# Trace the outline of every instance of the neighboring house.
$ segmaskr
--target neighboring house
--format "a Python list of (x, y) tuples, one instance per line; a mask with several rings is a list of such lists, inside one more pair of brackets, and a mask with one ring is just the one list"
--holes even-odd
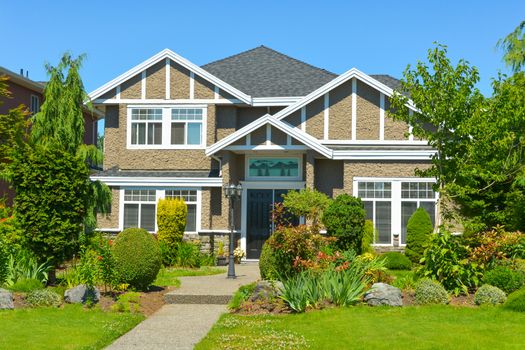
[[(23, 104), (32, 115), (40, 111), (40, 108), (43, 103), (44, 95), (45, 82), (36, 82), (23, 75), (23, 71), (18, 74), (0, 66), (0, 76), (8, 76), (7, 84), (9, 92), (11, 93), (11, 97), (0, 97), (0, 115), (7, 114), (9, 110), (16, 108)], [(92, 144), (96, 145), (97, 139), (97, 122), (103, 115), (97, 110), (91, 111), (84, 109), (84, 121), (85, 127), (84, 142), (87, 144)], [(6, 182), (0, 181), (0, 198), (6, 197), (8, 204), (11, 204), (14, 194)]]
[(228, 233), (228, 201), (223, 197), (222, 186), (231, 183), (241, 183), (243, 188), (241, 203), (237, 206), (235, 227), (248, 259), (257, 259), (272, 227), (269, 213), (272, 203), (281, 201), (281, 195), (291, 189), (314, 188), (333, 197), (344, 192), (362, 198), (369, 218), (378, 230), (377, 245), (392, 246), (405, 243), (407, 220), (418, 206), (426, 208), (435, 221), (437, 196), (432, 189), (433, 179), (415, 178), (414, 169), (428, 167), (433, 150), (423, 141), (414, 139), (407, 124), (387, 118), (385, 111), (389, 108), (389, 97), (400, 82), (387, 75), (367, 75), (354, 68), (339, 76), (262, 46), (200, 67), (166, 49), (89, 94), (95, 105), (106, 114), (104, 170), (93, 176), (112, 187), (113, 202), (111, 215), (99, 216), (99, 230), (111, 232), (137, 226), (156, 232), (156, 203), (161, 197), (182, 197), (188, 205), (187, 236), (201, 239), (204, 243)]

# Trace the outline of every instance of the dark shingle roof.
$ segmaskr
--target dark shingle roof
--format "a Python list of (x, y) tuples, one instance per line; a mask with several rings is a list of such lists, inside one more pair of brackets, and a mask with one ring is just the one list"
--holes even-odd
[(202, 68), (240, 90), (254, 97), (304, 96), (335, 78), (337, 75), (328, 71), (308, 64), (264, 46), (259, 47), (204, 65)]
[(399, 80), (389, 75), (381, 74), (372, 74), (371, 77), (377, 80), (387, 86), (395, 90), (396, 89), (400, 88), (401, 84)]

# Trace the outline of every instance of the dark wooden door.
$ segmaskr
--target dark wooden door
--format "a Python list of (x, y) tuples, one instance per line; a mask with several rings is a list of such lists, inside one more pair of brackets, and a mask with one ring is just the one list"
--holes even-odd
[(252, 189), (254, 190), (247, 189), (247, 250), (246, 255), (248, 259), (258, 259), (260, 255), (263, 244), (269, 237), (271, 230), (271, 211), (273, 200), (273, 190), (269, 189)]

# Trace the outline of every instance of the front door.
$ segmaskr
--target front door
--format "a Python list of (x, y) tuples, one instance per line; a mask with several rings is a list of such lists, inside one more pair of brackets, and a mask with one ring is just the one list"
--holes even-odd
[(261, 253), (262, 247), (265, 241), (267, 240), (271, 233), (273, 224), (271, 217), (271, 212), (273, 207), (273, 203), (277, 203), (282, 202), (282, 194), (288, 193), (288, 190), (258, 189), (247, 189), (247, 240), (246, 244), (247, 251), (245, 256), (249, 259), (258, 259)]

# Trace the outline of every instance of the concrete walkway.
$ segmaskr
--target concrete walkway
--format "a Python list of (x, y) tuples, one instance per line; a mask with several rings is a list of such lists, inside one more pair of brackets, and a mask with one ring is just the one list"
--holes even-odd
[(205, 336), (223, 312), (227, 311), (226, 304), (238, 288), (242, 285), (250, 283), (259, 279), (258, 263), (248, 263), (246, 264), (236, 265), (236, 271), (237, 279), (226, 279), (226, 273), (217, 275), (207, 276), (181, 277), (181, 287), (165, 295), (167, 304), (129, 332), (118, 339), (106, 349), (112, 350), (173, 349), (191, 349)]

